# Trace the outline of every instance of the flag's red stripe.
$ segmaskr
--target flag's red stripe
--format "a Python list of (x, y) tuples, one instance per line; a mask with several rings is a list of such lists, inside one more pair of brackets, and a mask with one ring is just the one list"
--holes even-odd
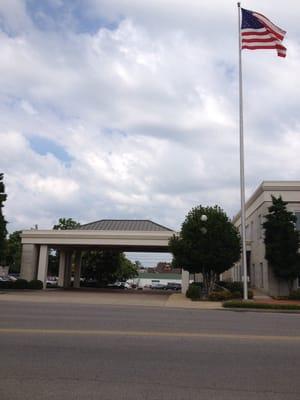
[(272, 47), (271, 45), (267, 46), (268, 45), (262, 46), (247, 45), (243, 45), (242, 48), (243, 49), (255, 50), (260, 49), (278, 49), (276, 50), (281, 51), (283, 52), (287, 50), (284, 48), (273, 45)]
[(276, 40), (275, 40), (271, 38), (261, 38), (245, 39), (243, 37), (242, 42), (245, 43), (250, 43), (254, 42), (265, 43), (271, 42), (269, 43), (275, 43), (273, 44), (277, 43)]
[(248, 36), (253, 35), (262, 36), (268, 34), (268, 31), (267, 30), (263, 31), (256, 31), (256, 30), (244, 32), (243, 29), (241, 32), (242, 36)]
[(261, 49), (275, 49), (278, 48), (274, 45), (270, 46), (272, 45), (259, 46), (251, 45), (244, 45), (243, 44), (242, 49), (254, 49), (252, 50)]
[(286, 49), (279, 49), (275, 46), (242, 46), (242, 49), (254, 50), (267, 49), (276, 49), (277, 51), (277, 55), (280, 57), (286, 57)]
[[(252, 14), (265, 26), (267, 30), (273, 33), (278, 39), (282, 41), (286, 32), (281, 29), (274, 24), (267, 18), (261, 14), (257, 13)], [(272, 28), (272, 25), (274, 25), (278, 30), (279, 31), (276, 31)], [(267, 21), (266, 23), (266, 20), (270, 22), (270, 25)], [(281, 31), (282, 33), (280, 33)], [(261, 17), (263, 18), (260, 18)]]
[(268, 31), (272, 33), (275, 37), (282, 41), (284, 38), (284, 36), (280, 34), (279, 34), (268, 26), (269, 25), (264, 24), (264, 25)]

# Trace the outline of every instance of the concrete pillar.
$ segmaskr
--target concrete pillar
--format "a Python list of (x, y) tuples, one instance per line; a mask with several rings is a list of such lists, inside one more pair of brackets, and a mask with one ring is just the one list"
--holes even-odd
[(40, 248), (39, 257), (38, 268), (37, 279), (43, 282), (44, 290), (46, 287), (47, 276), (48, 268), (48, 246), (46, 245), (41, 245)]
[(71, 282), (72, 264), (72, 251), (67, 251), (66, 254), (66, 263), (64, 281), (64, 288), (68, 288), (71, 287)]
[(186, 292), (189, 286), (189, 278), (190, 276), (189, 271), (187, 271), (183, 269), (182, 270), (182, 291), (181, 289), (182, 294), (186, 294)]
[(59, 261), (59, 270), (58, 285), (59, 287), (63, 287), (64, 286), (64, 282), (66, 265), (66, 254), (65, 250), (59, 250), (59, 256), (60, 254)]
[(37, 278), (37, 268), (39, 247), (37, 245), (31, 244), (22, 244), (21, 264), (20, 277), (29, 281)]
[(80, 284), (81, 268), (81, 263), (82, 255), (81, 251), (77, 250), (75, 254), (75, 266), (74, 279), (74, 283), (73, 287), (76, 288), (80, 288)]

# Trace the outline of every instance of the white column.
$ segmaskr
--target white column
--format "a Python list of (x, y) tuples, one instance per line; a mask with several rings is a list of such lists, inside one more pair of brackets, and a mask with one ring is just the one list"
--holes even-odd
[(66, 254), (64, 250), (59, 250), (60, 255), (59, 262), (59, 274), (58, 285), (59, 287), (63, 287), (64, 286), (64, 282), (66, 265)]
[(39, 258), (38, 269), (37, 279), (43, 282), (43, 286), (45, 290), (46, 287), (46, 284), (48, 268), (48, 246), (46, 245), (41, 245), (40, 248)]
[(73, 287), (76, 288), (80, 288), (80, 284), (81, 268), (81, 261), (82, 255), (81, 251), (77, 250), (75, 256), (75, 266), (74, 279), (74, 283)]
[(187, 271), (183, 269), (182, 270), (182, 291), (181, 289), (182, 294), (185, 294), (188, 289), (189, 285), (189, 278), (190, 276), (189, 271)]
[(36, 279), (37, 275), (38, 256), (39, 252), (39, 246), (32, 244), (24, 244), (22, 245), (21, 266), (20, 277), (29, 281)]

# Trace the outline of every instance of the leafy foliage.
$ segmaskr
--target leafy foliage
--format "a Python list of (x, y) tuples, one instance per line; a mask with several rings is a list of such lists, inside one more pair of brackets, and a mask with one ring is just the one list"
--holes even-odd
[(200, 300), (201, 296), (201, 287), (197, 285), (191, 284), (190, 284), (188, 289), (186, 293), (186, 297), (191, 299), (192, 300)]
[(4, 206), (4, 202), (6, 201), (7, 197), (5, 193), (5, 186), (3, 180), (3, 173), (0, 173), (0, 265), (2, 265), (5, 263), (6, 251), (6, 240), (7, 232), (6, 225), (7, 223), (4, 217), (3, 212), (2, 210)]
[(30, 280), (32, 281), (28, 282), (28, 286), (27, 284), (28, 289), (36, 290), (40, 290), (43, 289), (43, 282), (39, 280)]
[(280, 279), (288, 281), (291, 287), (293, 281), (300, 273), (300, 256), (298, 252), (300, 243), (299, 232), (295, 229), (296, 217), (292, 212), (287, 211), (286, 207), (287, 203), (282, 200), (281, 196), (276, 198), (272, 195), (272, 204), (268, 209), (269, 213), (265, 217), (266, 221), (262, 224), (265, 231), (265, 237), (264, 241), (265, 245), (265, 256), (275, 275)]
[[(212, 291), (218, 276), (231, 267), (240, 257), (240, 238), (237, 230), (229, 220), (224, 211), (219, 206), (209, 207), (198, 206), (190, 211), (182, 225), (181, 231), (179, 236), (174, 235), (169, 242), (170, 251), (173, 253), (173, 265), (177, 267), (182, 267), (192, 273), (202, 273), (205, 288), (208, 293)], [(202, 220), (203, 215), (207, 216), (207, 221)]]
[(125, 255), (124, 253), (120, 253), (119, 256), (119, 266), (115, 274), (115, 280), (122, 282), (126, 281), (126, 280), (134, 278), (138, 276), (138, 272), (136, 264), (131, 262)]
[(17, 279), (13, 284), (13, 289), (27, 289), (28, 287), (28, 281), (24, 279)]
[(124, 253), (119, 253), (114, 250), (109, 249), (105, 250), (101, 250), (86, 252), (83, 257), (82, 264), (83, 276), (89, 279), (97, 279), (99, 286), (104, 286), (109, 283), (115, 282), (116, 280), (120, 281), (124, 281), (130, 278), (135, 278), (138, 274), (137, 269), (134, 263), (127, 259)]
[(42, 281), (38, 280), (33, 280), (29, 282), (27, 280), (23, 279), (18, 279), (15, 281), (0, 281), (0, 289), (6, 289), (4, 290), (10, 289), (14, 290), (15, 289), (21, 289), (19, 290), (27, 289), (31, 289), (38, 290), (43, 289), (43, 285)]
[(58, 224), (54, 225), (53, 228), (55, 230), (62, 230), (75, 229), (79, 227), (80, 225), (81, 224), (71, 218), (59, 218)]
[(230, 299), (233, 297), (233, 294), (230, 292), (224, 290), (222, 291), (213, 291), (209, 293), (208, 299), (211, 301), (222, 301)]
[(300, 300), (300, 289), (298, 289), (293, 291), (292, 291), (289, 296), (289, 299), (292, 300)]
[(9, 235), (7, 242), (7, 247), (6, 262), (9, 267), (10, 274), (11, 273), (19, 273), (20, 269), (21, 261), (21, 253), (22, 249), (21, 240), (21, 232), (23, 231), (16, 231)]

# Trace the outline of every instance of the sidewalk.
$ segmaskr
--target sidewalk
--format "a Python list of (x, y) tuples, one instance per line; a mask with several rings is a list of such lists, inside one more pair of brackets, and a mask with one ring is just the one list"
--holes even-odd
[(136, 292), (113, 292), (60, 290), (51, 289), (42, 291), (32, 291), (28, 290), (22, 291), (4, 291), (0, 292), (0, 303), (6, 301), (44, 303), (79, 304), (104, 305), (114, 305), (125, 306), (123, 305), (139, 306), (176, 308), (199, 309), (207, 310), (222, 309), (222, 302), (216, 302), (198, 301), (194, 302), (187, 298), (182, 293), (166, 294)]
[(256, 301), (257, 300), (263, 302), (266, 300), (272, 300), (272, 298), (268, 295), (259, 289), (255, 288), (253, 289), (252, 289), (254, 297), (253, 299)]
[(223, 309), (222, 304), (221, 302), (209, 301), (193, 301), (189, 299), (184, 295), (180, 293), (178, 295), (177, 293), (175, 294), (170, 295), (166, 303), (166, 307), (188, 308), (198, 309), (209, 310)]

